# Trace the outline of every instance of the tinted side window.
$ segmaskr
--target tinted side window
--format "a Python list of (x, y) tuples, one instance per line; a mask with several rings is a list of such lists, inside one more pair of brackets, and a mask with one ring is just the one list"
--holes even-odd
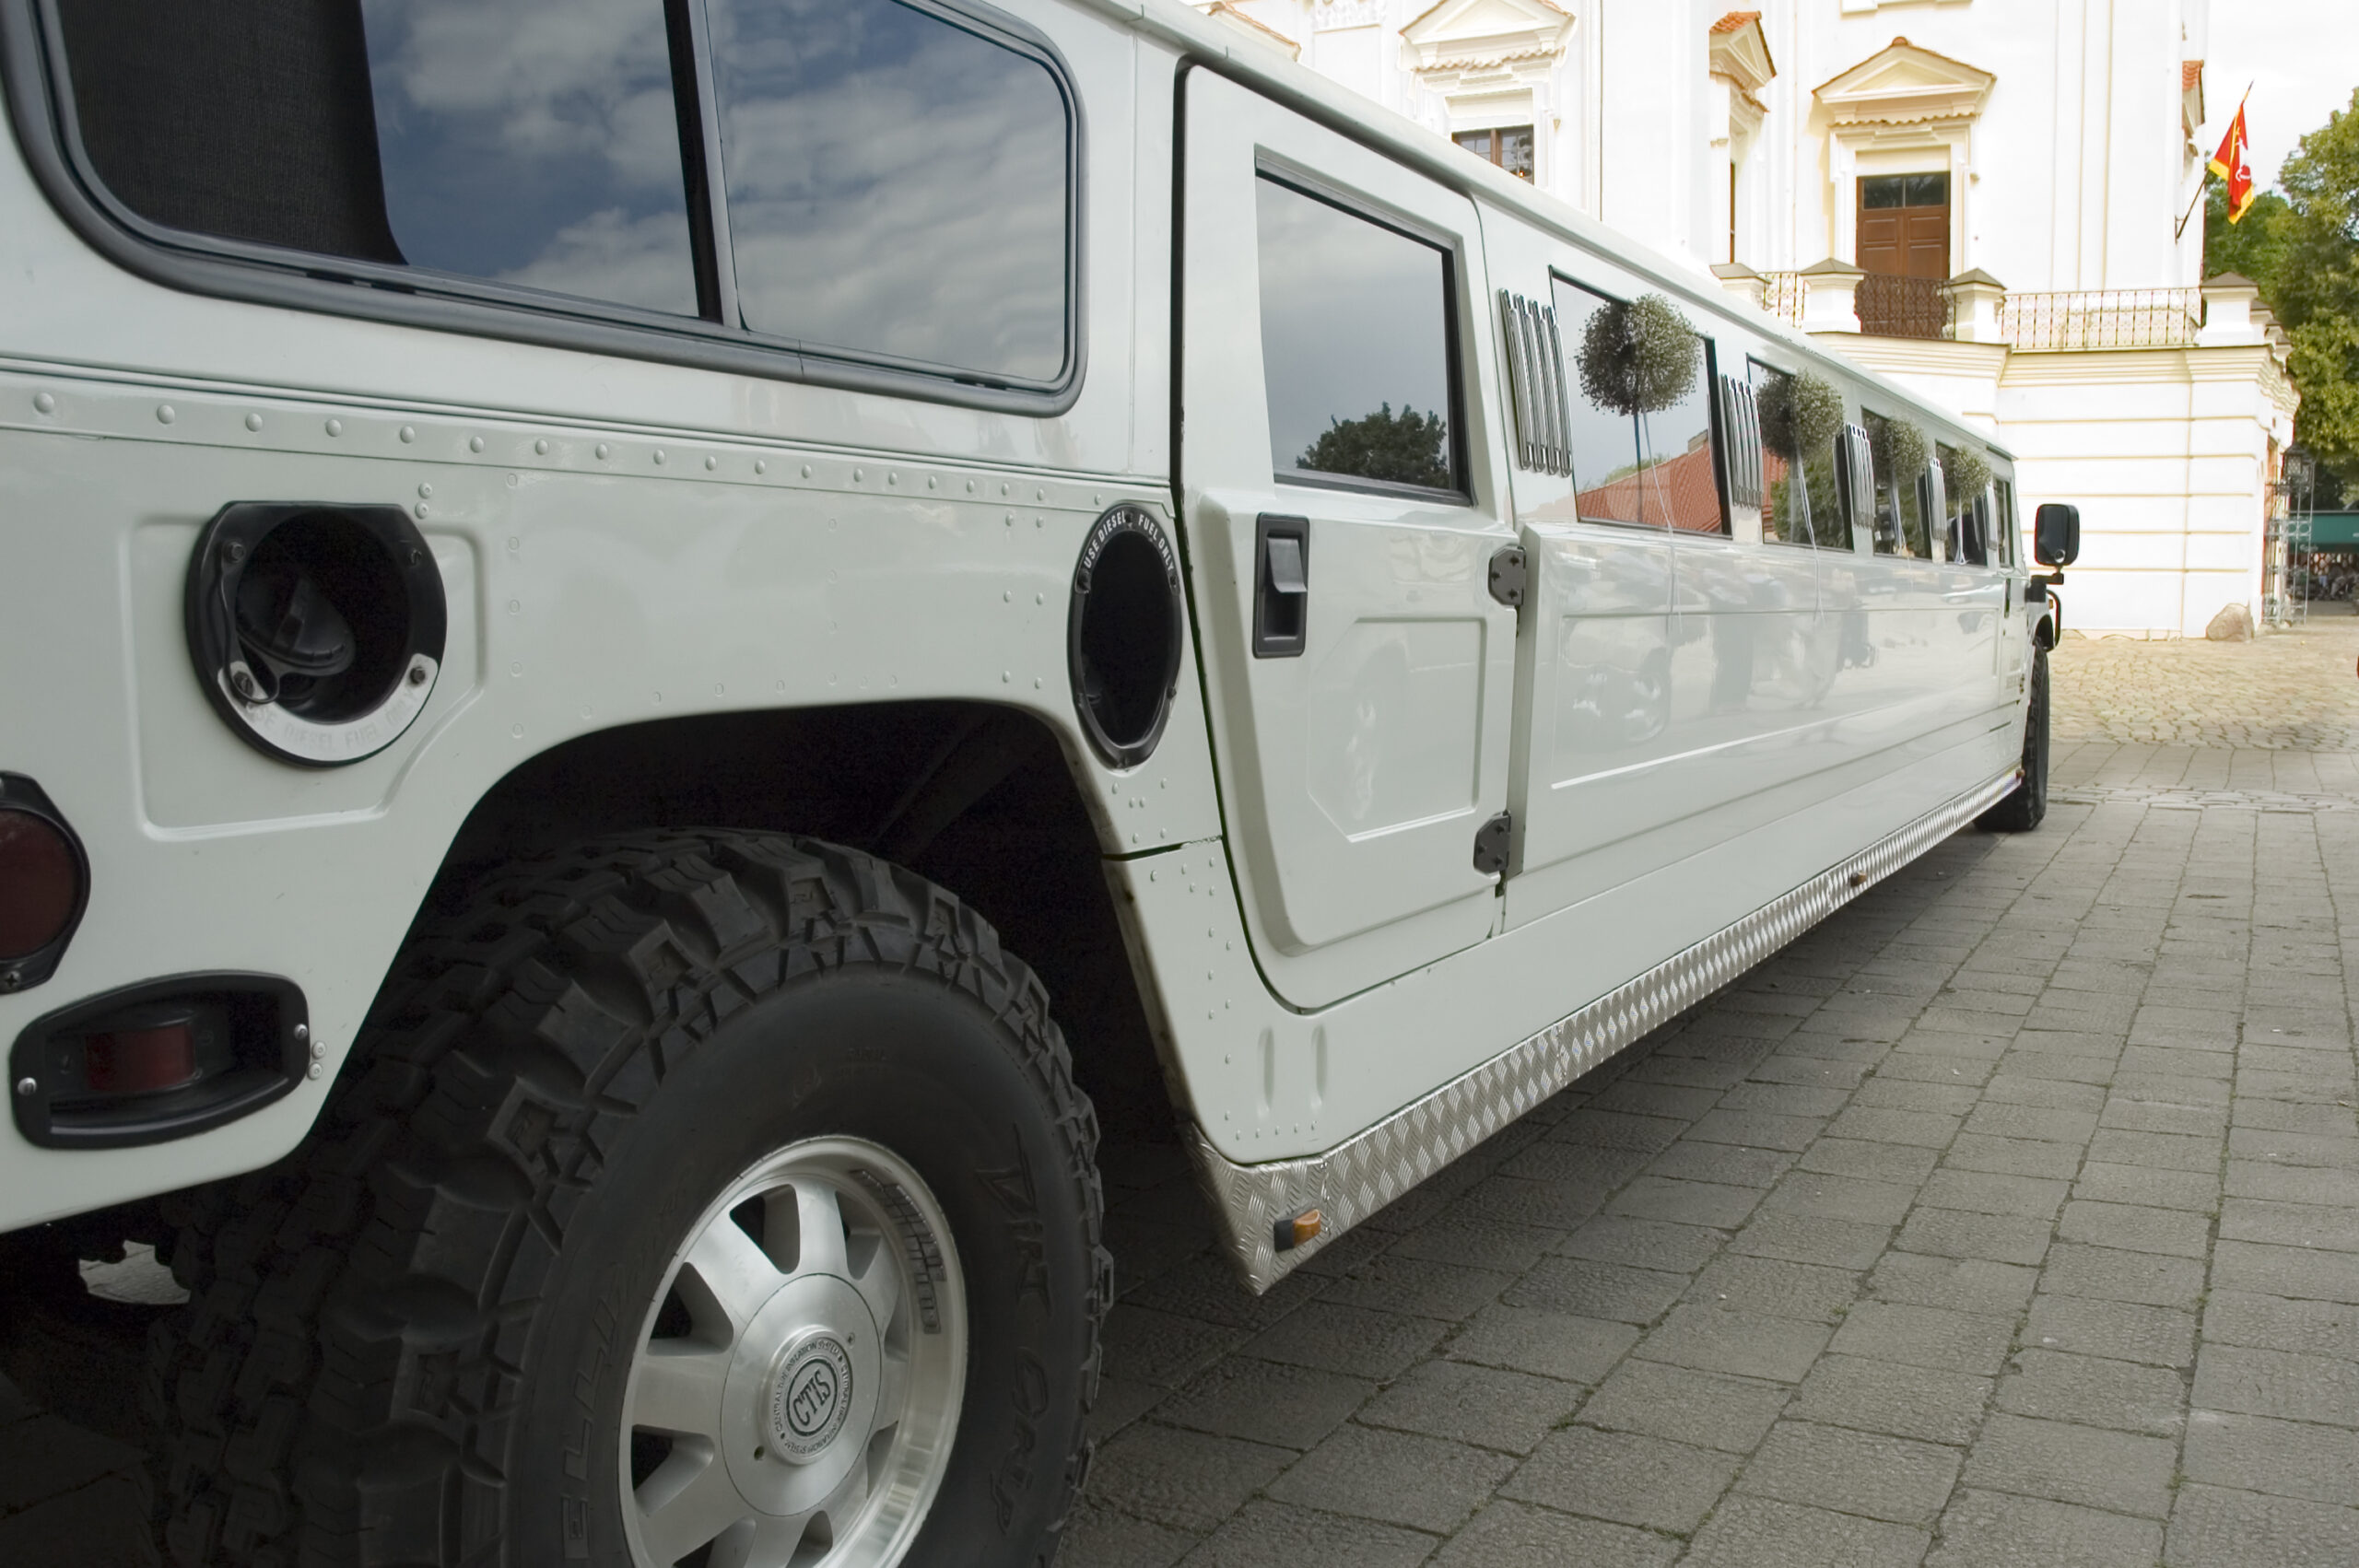
[(98, 173), (123, 204), (153, 222), (205, 234), (516, 285), (693, 315), (698, 295), (663, 0), (604, 0), (587, 6), (562, 0), (256, 0), (231, 17), (214, 7), (115, 0), (65, 0), (60, 8), (82, 140)]
[[(1815, 485), (1801, 474), (1794, 454), (1781, 451), (1765, 439), (1763, 445), (1763, 492), (1762, 524), (1764, 540), (1809, 545), (1812, 538), (1812, 505)], [(1790, 379), (1787, 374), (1753, 360), (1750, 364), (1751, 380), (1757, 393), (1764, 393)], [(1832, 472), (1830, 452), (1825, 478), (1831, 488)]]
[(1601, 404), (1583, 390), (1577, 360), (1595, 317), (1615, 303), (1606, 296), (1562, 278), (1553, 279), (1553, 294), (1564, 347), (1570, 422), (1568, 443), (1576, 488), (1576, 515), (1586, 521), (1635, 523), (1646, 521), (1638, 475), (1644, 463), (1636, 427), (1629, 414)]
[(1462, 490), (1455, 451), (1454, 389), (1450, 370), (1452, 288), (1449, 256), (1439, 249), (1265, 177), (1257, 181), (1257, 218), (1262, 329), (1273, 469), (1278, 475), (1313, 474), (1448, 490)]
[(731, 242), (743, 323), (755, 331), (824, 345), (1020, 380), (1050, 380), (1065, 364), (1070, 118), (1063, 94), (1044, 63), (922, 9), (887, 0), (708, 0)]
[(1875, 486), (1874, 550), (1877, 554), (1920, 559), (1931, 559), (1931, 540), (1922, 506), (1921, 468), (1901, 473), (1897, 458), (1894, 422), (1871, 411), (1863, 415), (1863, 424), (1870, 433)]

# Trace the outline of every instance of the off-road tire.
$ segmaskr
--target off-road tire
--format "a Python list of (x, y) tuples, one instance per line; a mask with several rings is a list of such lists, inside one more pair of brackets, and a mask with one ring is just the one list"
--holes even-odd
[(2022, 759), (2023, 778), (2016, 789), (1980, 815), (1977, 823), (1985, 829), (2004, 832), (2026, 832), (2038, 828), (2047, 810), (2050, 730), (2048, 650), (2036, 645), (2033, 649)]
[(149, 1402), (165, 1433), (166, 1558), (182, 1567), (628, 1564), (617, 1477), (622, 1382), (671, 1252), (730, 1178), (768, 1150), (818, 1134), (862, 1136), (893, 1150), (923, 1175), (949, 1220), (971, 1305), (966, 1390), (953, 1453), (910, 1565), (1046, 1563), (1087, 1467), (1083, 1418), (1097, 1388), (1098, 1330), (1112, 1292), (1095, 1153), (1097, 1129), (1039, 982), (974, 912), (917, 875), (854, 851), (786, 836), (682, 830), (600, 842), (506, 868), (417, 923), (311, 1138), (276, 1167), (173, 1199), (170, 1263), (194, 1299), (150, 1340)]

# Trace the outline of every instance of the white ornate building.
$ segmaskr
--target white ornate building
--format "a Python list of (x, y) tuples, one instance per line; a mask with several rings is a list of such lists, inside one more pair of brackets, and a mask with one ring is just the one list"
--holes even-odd
[(2209, 0), (1755, 0), (1757, 11), (1713, 0), (1220, 0), (1204, 6), (1257, 45), (1281, 51), (1493, 161), (1981, 423), (2016, 455), (2026, 497), (2076, 501), (2083, 513), (2084, 550), (2064, 594), (2070, 623), (2088, 632), (2198, 636), (2226, 605), (2265, 615), (2264, 539), (2269, 491), (2294, 422), (2283, 334), (2242, 279), (2201, 280), (2203, 212), (2183, 221), (2211, 151), (2203, 70)]

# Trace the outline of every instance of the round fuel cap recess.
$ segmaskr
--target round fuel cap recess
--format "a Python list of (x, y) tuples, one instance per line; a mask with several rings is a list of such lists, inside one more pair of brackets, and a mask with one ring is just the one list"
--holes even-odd
[(227, 505), (204, 527), (190, 562), (185, 594), (186, 632), (195, 672), (214, 709), (240, 737), (267, 755), (299, 766), (326, 767), (356, 762), (383, 750), (408, 730), (432, 693), (444, 650), (448, 613), (441, 576), (430, 548), (402, 509), (391, 506), (242, 502)]
[(1169, 541), (1153, 514), (1135, 505), (1120, 504), (1102, 514), (1086, 535), (1073, 578), (1068, 629), (1069, 673), (1078, 718), (1096, 752), (1111, 767), (1133, 767), (1150, 756), (1166, 725), (1180, 672), (1185, 616), (1178, 561)]

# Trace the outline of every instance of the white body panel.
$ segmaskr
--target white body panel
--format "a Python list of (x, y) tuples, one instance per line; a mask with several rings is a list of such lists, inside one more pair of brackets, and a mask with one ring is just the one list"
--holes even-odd
[[(1539, 289), (1552, 266), (1668, 291), (1734, 363), (1752, 343), (1832, 369), (1831, 363), (1590, 227), (1284, 65), (1225, 64), (1220, 34), (1185, 10), (1010, 2), (1064, 54), (1084, 107), (1084, 378), (1065, 412), (1031, 415), (376, 322), (172, 290), (103, 261), (56, 211), (15, 151), (0, 152), (0, 766), (36, 778), (82, 836), (93, 870), (89, 911), (53, 977), (0, 1002), (0, 1043), (65, 1003), (167, 973), (225, 968), (288, 976), (304, 988), (325, 1071), (264, 1110), (215, 1130), (142, 1148), (64, 1153), (0, 1128), (0, 1227), (25, 1224), (252, 1169), (287, 1153), (309, 1128), (419, 904), (471, 808), (522, 761), (574, 738), (658, 718), (932, 697), (1013, 706), (1055, 731), (1092, 820), (1177, 1103), (1225, 1159), (1262, 1163), (1326, 1151), (2007, 768), (2020, 745), (2021, 657), (1992, 646), (2004, 575), (1548, 521), (1509, 461), (1493, 289)], [(1277, 156), (1451, 238), (1470, 497), (1460, 507), (1278, 485), (1269, 468), (1250, 243), (1255, 160)], [(243, 745), (207, 708), (188, 661), (179, 597), (194, 532), (228, 501), (297, 498), (400, 504), (428, 536), (452, 607), (443, 669), (422, 717), (393, 747), (348, 768), (298, 770)], [(1109, 771), (1081, 739), (1066, 673), (1066, 601), (1083, 534), (1118, 501), (1153, 510), (1186, 549), (1194, 633), (1161, 744), (1138, 768)], [(1268, 511), (1313, 519), (1313, 647), (1298, 661), (1252, 661), (1244, 645), (1255, 517)], [(1473, 829), (1503, 807), (1519, 818), (1520, 862), (1504, 882), (1472, 870)], [(1491, 552), (1520, 538), (1532, 553), (1532, 598), (1520, 614), (1485, 591)], [(1868, 617), (1877, 661), (1825, 675), (1834, 615)], [(1738, 712), (1710, 702), (1732, 619), (1753, 654)], [(1615, 729), (1630, 685), (1659, 662), (1671, 693), (1659, 721)], [(1172, 233), (1180, 92), (1218, 110), (1189, 118), (1187, 232)]]

